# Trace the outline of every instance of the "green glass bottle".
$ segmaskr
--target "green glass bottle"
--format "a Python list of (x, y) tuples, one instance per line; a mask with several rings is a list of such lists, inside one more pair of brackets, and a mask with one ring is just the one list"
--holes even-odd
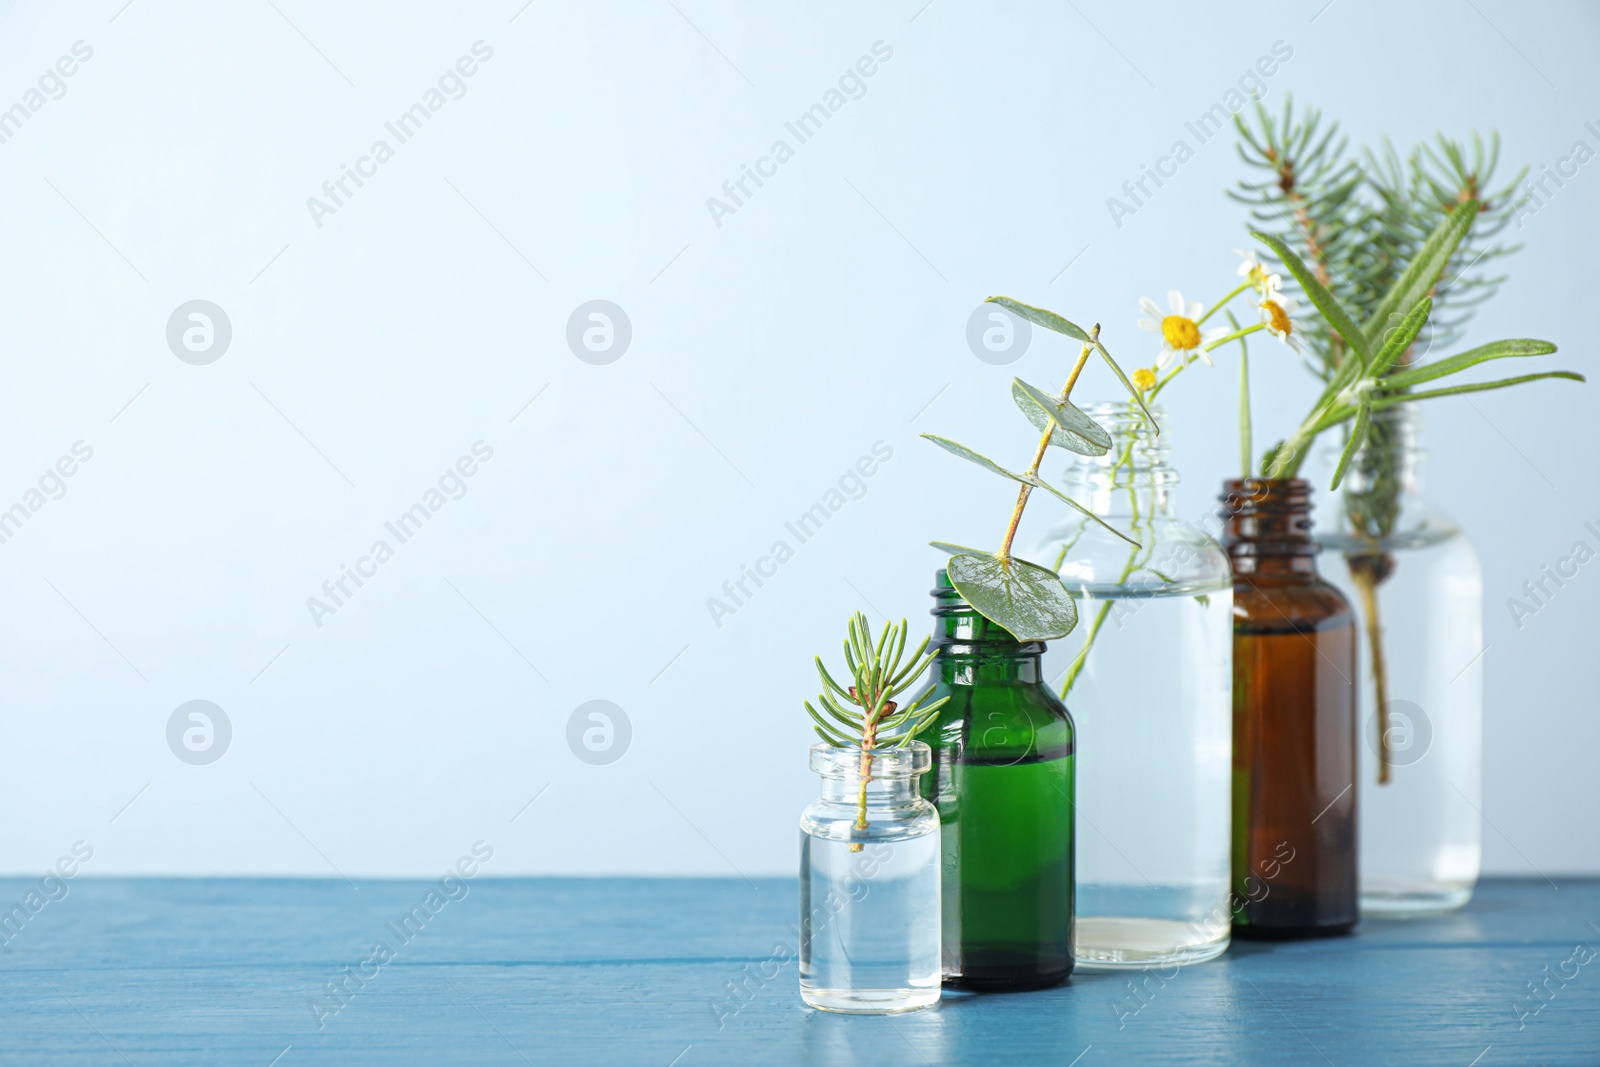
[(949, 699), (936, 724), (920, 737), (933, 749), (933, 769), (922, 778), (923, 795), (939, 809), (942, 836), (943, 976), (946, 986), (982, 991), (1011, 991), (1042, 988), (1066, 981), (1073, 967), (1073, 769), (1074, 729), (1069, 713), (1044, 680), (1041, 663), (1044, 642), (1018, 642), (1009, 632), (985, 619), (959, 596), (941, 569), (934, 590), (934, 661), (920, 700)]

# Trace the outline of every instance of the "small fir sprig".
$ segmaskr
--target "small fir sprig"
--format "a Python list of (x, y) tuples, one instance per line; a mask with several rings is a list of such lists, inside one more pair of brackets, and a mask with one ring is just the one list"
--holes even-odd
[[(895, 626), (886, 626), (874, 643), (870, 622), (860, 611), (849, 620), (844, 646), (844, 658), (852, 684), (842, 687), (829, 673), (820, 656), (814, 659), (823, 687), (818, 696), (821, 712), (808, 701), (804, 704), (819, 738), (837, 748), (858, 748), (860, 752), (860, 785), (857, 830), (867, 830), (867, 788), (870, 778), (872, 755), (876, 749), (905, 748), (917, 735), (932, 725), (948, 696), (923, 706), (918, 699), (900, 709), (894, 698), (915, 683), (931, 663), (933, 654), (923, 655), (930, 640), (925, 636), (902, 669), (909, 625), (904, 618)], [(852, 844), (851, 851), (861, 851), (860, 843)]]
[(1100, 325), (1086, 331), (1055, 313), (1000, 296), (987, 298), (1027, 321), (1081, 341), (1083, 346), (1062, 390), (1056, 395), (1015, 378), (1011, 389), (1014, 402), (1033, 427), (1042, 433), (1026, 471), (1014, 472), (952, 440), (931, 434), (921, 435), (946, 451), (1021, 485), (999, 548), (994, 553), (935, 540), (932, 546), (951, 554), (945, 568), (952, 585), (970, 606), (1022, 642), (1064, 638), (1077, 624), (1077, 611), (1071, 594), (1055, 571), (1012, 555), (1012, 546), (1031, 492), (1041, 488), (1137, 548), (1139, 543), (1116, 530), (1071, 497), (1040, 478), (1038, 472), (1050, 445), (1088, 456), (1106, 455), (1112, 445), (1111, 436), (1069, 399), (1091, 353), (1098, 352), (1137, 403), (1145, 418), (1154, 426), (1141, 394), (1099, 340)]
[[(1469, 200), (1477, 200), (1479, 214), (1432, 293), (1436, 304), (1427, 344), (1440, 349), (1456, 343), (1474, 308), (1492, 296), (1505, 277), (1489, 273), (1497, 260), (1521, 248), (1498, 241), (1520, 201), (1513, 195), (1527, 168), (1503, 186), (1494, 187), (1500, 148), (1499, 135), (1472, 135), (1470, 145), (1439, 134), (1402, 156), (1386, 141), (1380, 150), (1364, 149), (1357, 159), (1347, 155), (1348, 140), (1314, 108), (1296, 112), (1291, 98), (1276, 118), (1257, 102), (1254, 127), (1241, 115), (1235, 117), (1240, 156), (1260, 177), (1241, 181), (1229, 195), (1249, 206), (1255, 229), (1275, 235), (1309, 265), (1320, 283), (1354, 313), (1358, 322), (1366, 321), (1444, 217)], [(1324, 321), (1312, 321), (1305, 334), (1314, 358), (1310, 368), (1327, 382), (1334, 377), (1351, 348), (1346, 339)]]

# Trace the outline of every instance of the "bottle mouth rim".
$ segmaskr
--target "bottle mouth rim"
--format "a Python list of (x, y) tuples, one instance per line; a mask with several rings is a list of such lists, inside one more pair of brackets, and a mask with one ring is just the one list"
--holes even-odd
[[(929, 613), (937, 620), (929, 648), (933, 650), (946, 649), (956, 646), (986, 650), (986, 654), (1035, 655), (1045, 648), (1044, 642), (1024, 642), (985, 616), (965, 599), (951, 581), (945, 568), (941, 567), (936, 573), (934, 587), (928, 591), (935, 602)], [(964, 616), (982, 620), (975, 627), (979, 632), (956, 638), (942, 635), (940, 628), (944, 620)]]
[[(913, 740), (903, 747), (871, 749), (869, 775), (875, 779), (897, 780), (914, 778), (932, 768), (932, 751), (928, 744), (919, 740)], [(843, 779), (859, 779), (862, 750), (859, 746), (839, 747), (823, 742), (815, 742), (810, 747), (809, 768), (826, 778)]]
[(1271, 510), (1283, 510), (1309, 507), (1313, 493), (1311, 482), (1301, 477), (1270, 479), (1251, 477), (1223, 479), (1223, 490), (1217, 498), (1224, 505), (1224, 515), (1249, 515)]
[[(1120, 400), (1103, 400), (1077, 405), (1084, 413), (1092, 415), (1096, 413), (1107, 415), (1127, 414), (1141, 422), (1144, 421), (1143, 413), (1137, 404), (1130, 398)], [(1160, 421), (1160, 417), (1165, 415), (1167, 410), (1159, 401), (1146, 404), (1151, 415)]]

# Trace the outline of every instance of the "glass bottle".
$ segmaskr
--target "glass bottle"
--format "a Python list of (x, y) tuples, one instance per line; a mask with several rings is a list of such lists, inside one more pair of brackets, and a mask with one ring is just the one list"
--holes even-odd
[[(812, 1007), (840, 1013), (879, 1014), (911, 1011), (936, 1003), (941, 993), (939, 819), (935, 808), (919, 795), (919, 779), (932, 763), (928, 745), (916, 740), (901, 749), (874, 749), (864, 766), (862, 750), (817, 743), (810, 748), (810, 767), (822, 777), (822, 795), (801, 814), (800, 983), (802, 999)], [(865, 797), (864, 823), (860, 805)]]
[[(1073, 498), (1140, 543), (1135, 548), (1077, 513), (1047, 535), (1032, 560), (1055, 568), (1078, 599), (1079, 627), (1046, 656), (1048, 678), (1071, 710), (1080, 748), (1090, 755), (1078, 766), (1075, 815), (1077, 879), (1074, 954), (1079, 965), (1097, 969), (1193, 963), (1219, 956), (1229, 943), (1232, 680), (1232, 580), (1228, 558), (1214, 539), (1175, 516), (1176, 471), (1168, 464), (1170, 433), (1156, 435), (1131, 404), (1101, 404), (1087, 411), (1114, 439), (1107, 456), (1077, 458), (1064, 483)], [(1166, 413), (1156, 405), (1151, 414), (1162, 425)]]
[(1224, 542), (1234, 570), (1233, 703), (1233, 936), (1283, 939), (1347, 933), (1358, 919), (1357, 862), (1356, 702), (1357, 654), (1354, 616), (1342, 593), (1317, 575), (1317, 545), (1311, 537), (1311, 489), (1303, 479), (1251, 480), (1226, 482), (1223, 496)]
[[(1419, 493), (1418, 405), (1410, 404), (1374, 413), (1368, 441), (1357, 453), (1339, 490), (1320, 494), (1318, 527), (1322, 570), (1355, 607), (1363, 656), (1359, 692), (1361, 815), (1361, 907), (1364, 914), (1393, 917), (1433, 913), (1463, 906), (1470, 898), (1480, 872), (1483, 660), (1483, 581), (1477, 554), (1455, 523), (1426, 502)], [(1377, 696), (1381, 672), (1384, 696), (1381, 720)]]
[(1048, 987), (1065, 981), (1072, 972), (1074, 727), (1066, 709), (1045, 684), (1041, 661), (1044, 642), (1019, 642), (1008, 632), (984, 618), (962, 599), (941, 569), (934, 590), (934, 658), (921, 701), (951, 698), (923, 736), (933, 748), (933, 769), (923, 780), (922, 794), (937, 804), (942, 836), (943, 976), (949, 986), (980, 991), (1013, 991)]

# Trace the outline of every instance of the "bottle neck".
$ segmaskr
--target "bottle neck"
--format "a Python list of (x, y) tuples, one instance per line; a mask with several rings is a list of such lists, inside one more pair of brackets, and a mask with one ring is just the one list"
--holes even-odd
[(1020, 642), (1008, 631), (979, 614), (951, 585), (945, 570), (939, 570), (932, 593), (934, 625), (930, 648), (935, 654), (933, 669), (945, 683), (972, 685), (981, 680), (1033, 684), (1043, 681), (1042, 655), (1046, 647), (1043, 641)]
[(1222, 544), (1229, 556), (1235, 576), (1257, 574), (1316, 575), (1315, 557), (1319, 547), (1311, 535), (1313, 522), (1310, 484), (1301, 479), (1236, 479), (1225, 482), (1220, 515), (1224, 523)]
[(903, 748), (879, 748), (864, 754), (860, 748), (839, 748), (820, 743), (812, 745), (810, 766), (821, 778), (821, 800), (844, 804), (859, 804), (863, 779), (867, 782), (866, 796), (869, 809), (915, 805), (920, 795), (919, 784), (921, 774), (931, 767), (931, 750), (924, 742), (914, 741)]
[[(920, 796), (918, 778), (882, 778), (869, 775), (867, 793), (868, 808), (912, 806)], [(819, 795), (822, 800), (832, 803), (849, 804), (859, 804), (861, 780), (859, 774), (846, 777), (822, 777)]]
[(1160, 405), (1151, 405), (1151, 416), (1164, 431), (1158, 435), (1137, 406), (1130, 402), (1093, 404), (1084, 411), (1111, 435), (1111, 448), (1102, 456), (1077, 455), (1064, 476), (1069, 493), (1098, 515), (1147, 517), (1154, 514), (1174, 514), (1174, 490), (1180, 479), (1176, 470), (1169, 465), (1170, 433), (1165, 430), (1166, 410)]

